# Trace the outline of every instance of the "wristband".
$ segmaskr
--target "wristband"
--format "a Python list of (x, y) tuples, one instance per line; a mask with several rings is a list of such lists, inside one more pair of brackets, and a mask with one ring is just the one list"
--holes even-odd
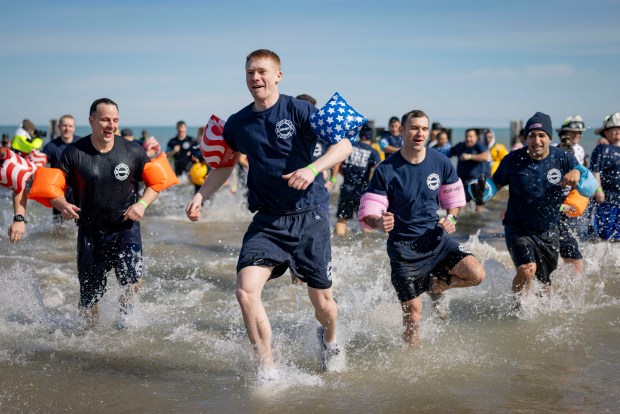
[(458, 222), (458, 220), (456, 216), (452, 215), (448, 215), (447, 217), (455, 226)]
[(313, 172), (315, 177), (319, 174), (319, 172), (313, 164), (310, 164), (306, 167), (308, 168)]
[(148, 205), (143, 199), (139, 199), (138, 202), (139, 203), (140, 203), (144, 206), (145, 210), (148, 206)]
[(330, 182), (335, 183), (337, 182), (337, 177), (331, 177), (330, 180)]
[(467, 159), (468, 160), (472, 160), (472, 154), (468, 154), (466, 155)]
[(598, 187), (595, 192), (595, 193), (599, 193), (603, 192), (602, 188), (600, 187)]

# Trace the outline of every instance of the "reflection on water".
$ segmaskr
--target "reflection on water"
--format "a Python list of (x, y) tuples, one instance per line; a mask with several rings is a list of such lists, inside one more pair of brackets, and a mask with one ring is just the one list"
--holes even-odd
[[(140, 301), (126, 331), (114, 330), (117, 300), (121, 291), (113, 280), (101, 304), (101, 326), (84, 332), (77, 325), (78, 287), (75, 260), (75, 229), (71, 224), (63, 236), (52, 233), (51, 212), (38, 205), (30, 204), (28, 237), (18, 245), (9, 245), (5, 235), (12, 209), (2, 208), (0, 254), (0, 412), (282, 412), (291, 413), (451, 411), (480, 412), (584, 412), (616, 411), (619, 403), (620, 345), (618, 246), (605, 243), (584, 245), (588, 273), (576, 276), (566, 265), (556, 270), (552, 297), (527, 301), (518, 315), (510, 311), (513, 269), (501, 235), (502, 229), (498, 216), (506, 198), (501, 196), (482, 215), (464, 214), (459, 222), (459, 239), (483, 261), (488, 278), (477, 288), (449, 291), (452, 316), (446, 322), (434, 317), (425, 298), (421, 348), (407, 348), (401, 340), (400, 309), (390, 282), (384, 236), (377, 233), (363, 236), (353, 223), (351, 236), (334, 240), (334, 291), (340, 308), (340, 340), (347, 349), (348, 371), (341, 373), (320, 373), (316, 359), (315, 321), (304, 287), (291, 285), (288, 275), (268, 283), (263, 296), (272, 322), (280, 379), (266, 387), (257, 385), (251, 351), (234, 293), (236, 260), (242, 236), (252, 216), (242, 206), (241, 197), (224, 190), (217, 194), (200, 223), (190, 223), (182, 212), (193, 191), (188, 184), (164, 191), (143, 221), (146, 278)], [(1, 205), (10, 206), (9, 193), (0, 192)]]

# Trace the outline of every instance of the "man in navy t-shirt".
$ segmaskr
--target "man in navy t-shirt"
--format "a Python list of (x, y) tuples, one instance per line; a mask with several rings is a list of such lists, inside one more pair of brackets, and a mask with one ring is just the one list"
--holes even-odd
[[(227, 119), (223, 135), (225, 141), (234, 151), (246, 154), (249, 162), (248, 181), (248, 207), (255, 215), (245, 235), (237, 265), (237, 285), (236, 292), (249, 338), (258, 359), (260, 380), (274, 379), (277, 373), (274, 367), (271, 344), (271, 327), (261, 299), (262, 290), (269, 279), (279, 277), (289, 268), (294, 275), (308, 284), (308, 293), (320, 326), (318, 332), (324, 367), (328, 369), (339, 369), (335, 366), (343, 361), (344, 354), (336, 342), (337, 306), (332, 295), (330, 233), (328, 216), (320, 206), (328, 197), (327, 190), (314, 178), (321, 172), (344, 160), (351, 152), (351, 143), (344, 139), (330, 146), (326, 154), (314, 161), (312, 156), (318, 139), (311, 129), (310, 116), (317, 110), (309, 102), (279, 94), (278, 85), (282, 78), (280, 59), (272, 50), (260, 49), (249, 54), (246, 59), (246, 84), (255, 101)], [(208, 176), (202, 187), (186, 207), (186, 214), (193, 222), (200, 217), (201, 201), (215, 192), (231, 174), (233, 168), (216, 168)]]
[(578, 163), (574, 155), (550, 145), (552, 134), (551, 120), (548, 115), (538, 112), (527, 121), (524, 133), (526, 137), (527, 146), (511, 152), (503, 158), (493, 178), (498, 189), (509, 184), (509, 196), (506, 213), (503, 221), (507, 247), (516, 268), (516, 274), (512, 286), (518, 301), (531, 290), (531, 283), (535, 277), (547, 287), (551, 282), (551, 273), (557, 268), (559, 253), (559, 241), (557, 227), (561, 206), (565, 198), (564, 186), (576, 186), (580, 178), (580, 173), (576, 168)]
[(358, 210), (360, 199), (366, 188), (374, 170), (381, 161), (380, 154), (373, 148), (370, 145), (374, 136), (374, 130), (365, 124), (360, 131), (359, 136), (359, 141), (353, 142), (353, 150), (351, 154), (345, 161), (335, 168), (336, 173), (340, 173), (344, 176), (344, 181), (340, 189), (340, 193), (337, 212), (337, 222), (335, 225), (335, 233), (340, 236), (345, 236), (347, 225), (347, 221), (352, 218), (354, 213)]
[(381, 138), (380, 142), (380, 149), (384, 152), (386, 157), (398, 151), (403, 145), (403, 138), (399, 134), (400, 125), (400, 120), (396, 117), (391, 117), (388, 124), (388, 131), (384, 131)]
[[(60, 132), (60, 136), (54, 139), (45, 145), (42, 150), (48, 157), (48, 161), (51, 168), (59, 168), (61, 154), (68, 145), (80, 139), (79, 136), (74, 135), (75, 127), (75, 118), (71, 115), (67, 114), (60, 117), (58, 123), (58, 128)], [(54, 208), (53, 211), (53, 222), (56, 224), (62, 224), (62, 216), (59, 211)], [(71, 204), (73, 201), (71, 188), (68, 186), (65, 192), (65, 197)]]
[(599, 187), (595, 195), (595, 199), (597, 203), (594, 219), (594, 226), (596, 233), (600, 239), (605, 240), (612, 239), (616, 240), (620, 239), (620, 111), (605, 118), (602, 127), (595, 132), (607, 140), (608, 144), (600, 144), (594, 149), (591, 159), (591, 168), (599, 183)]
[[(463, 182), (466, 188), (470, 182), (477, 179), (482, 174), (490, 175), (489, 158), (488, 150), (484, 144), (480, 142), (476, 129), (467, 129), (464, 142), (457, 144), (450, 149), (449, 157), (458, 157), (457, 170), (457, 175)], [(476, 211), (480, 211), (483, 205), (476, 205)], [(470, 201), (470, 197), (469, 192), (466, 192), (466, 200)]]
[(391, 266), (391, 280), (399, 299), (403, 313), (404, 339), (411, 345), (419, 343), (419, 324), (422, 306), (420, 295), (427, 291), (437, 300), (444, 297), (444, 292), (450, 288), (474, 286), (480, 284), (486, 275), (480, 262), (460, 244), (447, 234), (455, 232), (456, 216), (460, 208), (448, 208), (448, 218), (439, 218), (436, 211), (440, 208), (438, 199), (440, 186), (458, 182), (458, 176), (450, 160), (442, 154), (425, 146), (429, 133), (429, 119), (423, 111), (414, 110), (403, 115), (400, 130), (403, 140), (403, 148), (381, 163), (376, 169), (367, 192), (386, 197), (388, 202), (387, 211), (381, 216), (372, 214), (364, 217), (364, 222), (369, 226), (389, 233), (387, 248)]
[(77, 264), (80, 287), (80, 311), (88, 325), (94, 325), (98, 320), (98, 303), (106, 290), (107, 272), (114, 268), (118, 282), (126, 288), (120, 300), (120, 310), (117, 326), (121, 330), (127, 327), (125, 318), (131, 309), (135, 297), (142, 283), (142, 249), (139, 219), (143, 217), (146, 207), (157, 199), (158, 193), (150, 187), (146, 188), (141, 198), (138, 193), (138, 185), (141, 180), (144, 167), (150, 160), (143, 148), (114, 134), (118, 126), (118, 105), (110, 99), (103, 98), (92, 102), (89, 120), (93, 133), (68, 146), (62, 154), (59, 165), (66, 178), (67, 185), (73, 188), (74, 204), (67, 202), (63, 194), (49, 201), (67, 218), (76, 219), (79, 227), (77, 241)]

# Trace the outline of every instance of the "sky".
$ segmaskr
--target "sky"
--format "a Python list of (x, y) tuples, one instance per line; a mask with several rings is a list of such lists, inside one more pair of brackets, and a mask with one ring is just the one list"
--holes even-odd
[(189, 125), (204, 125), (212, 113), (225, 119), (251, 102), (244, 75), (245, 56), (254, 49), (272, 49), (281, 56), (283, 77), (279, 92), (290, 95), (311, 94), (321, 107), (336, 91), (378, 126), (386, 126), (390, 116), (399, 116), (412, 109), (423, 109), (433, 121), (452, 127), (509, 127), (510, 119), (526, 120), (538, 110), (551, 115), (555, 128), (569, 115), (580, 114), (590, 128), (600, 127), (605, 116), (620, 109), (620, 0), (456, 1), (375, 0), (195, 1), (38, 1), (0, 0), (0, 125), (17, 125), (26, 117), (39, 126), (66, 113), (74, 115), (78, 125), (88, 125), (88, 109), (93, 100), (107, 96), (118, 103), (121, 125), (168, 126), (184, 119)]

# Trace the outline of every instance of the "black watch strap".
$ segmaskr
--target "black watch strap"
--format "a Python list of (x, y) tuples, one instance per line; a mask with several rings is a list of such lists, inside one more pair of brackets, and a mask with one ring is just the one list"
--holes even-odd
[(18, 214), (14, 216), (13, 221), (16, 222), (22, 222), (27, 223), (24, 216), (20, 214)]

